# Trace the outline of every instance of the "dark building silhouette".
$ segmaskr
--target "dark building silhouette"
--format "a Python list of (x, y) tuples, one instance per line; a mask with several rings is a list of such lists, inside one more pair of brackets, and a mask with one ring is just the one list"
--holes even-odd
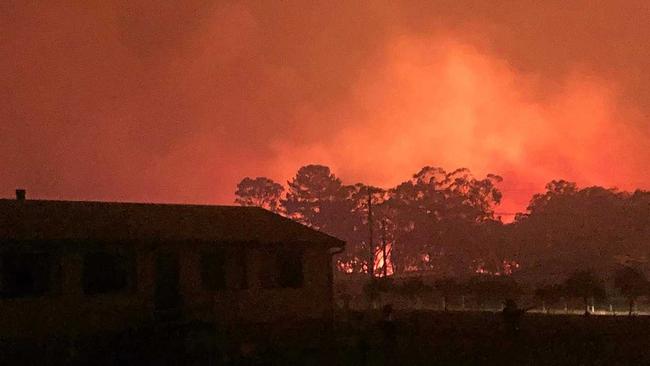
[(260, 208), (250, 207), (29, 200), (21, 193), (18, 200), (0, 199), (0, 337), (32, 337), (114, 331), (161, 319), (168, 319), (257, 323), (330, 317), (332, 309), (332, 255), (343, 248), (344, 242)]

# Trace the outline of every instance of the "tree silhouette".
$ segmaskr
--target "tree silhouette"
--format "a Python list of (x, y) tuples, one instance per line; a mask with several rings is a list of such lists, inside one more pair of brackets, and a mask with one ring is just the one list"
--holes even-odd
[(551, 306), (559, 302), (562, 297), (565, 296), (565, 291), (564, 287), (558, 284), (552, 284), (550, 285), (539, 286), (535, 291), (535, 296), (538, 300), (542, 301), (542, 310), (549, 312)]
[[(297, 221), (347, 241), (346, 252), (339, 257), (340, 268), (348, 272), (367, 271), (372, 265), (371, 254), (385, 251), (390, 254), (382, 271), (388, 273), (389, 269), (396, 273), (417, 270), (435, 270), (441, 273), (465, 273), (472, 258), (478, 255), (491, 258), (497, 265), (502, 259), (493, 252), (500, 244), (493, 243), (500, 235), (494, 235), (502, 229), (493, 218), (493, 207), (501, 200), (501, 194), (495, 186), (502, 179), (495, 175), (489, 175), (484, 179), (475, 179), (467, 169), (458, 169), (448, 173), (443, 168), (425, 166), (409, 180), (389, 190), (385, 190), (363, 184), (345, 185), (324, 165), (307, 165), (299, 169), (295, 177), (289, 181), (285, 198), (281, 199), (283, 187), (267, 178), (245, 178), (239, 183), (236, 193), (236, 202), (242, 205), (260, 206), (285, 215)], [(368, 195), (369, 191), (373, 209), (373, 220), (369, 221)], [(375, 237), (370, 248), (371, 235)]]
[(512, 245), (511, 252), (518, 252), (524, 268), (539, 268), (538, 276), (544, 276), (548, 273), (566, 273), (567, 269), (580, 267), (587, 263), (589, 267), (599, 272), (609, 270), (617, 261), (618, 257), (625, 256), (644, 260), (646, 253), (647, 239), (650, 235), (650, 196), (648, 192), (638, 191), (632, 194), (602, 187), (590, 187), (578, 189), (575, 183), (564, 181), (553, 181), (547, 185), (547, 192), (533, 197), (526, 214), (519, 215), (511, 230), (510, 241)]
[[(349, 263), (354, 263), (353, 272), (367, 272), (371, 262), (374, 264), (376, 254), (379, 249), (380, 235), (379, 221), (386, 215), (379, 210), (385, 199), (385, 191), (379, 188), (358, 183), (357, 184), (343, 187), (347, 196), (348, 206), (350, 210), (346, 217), (341, 219), (346, 221), (345, 232), (341, 238), (346, 240), (346, 250), (343, 256)], [(374, 235), (372, 249), (370, 245), (369, 208), (369, 195), (370, 197), (374, 219), (372, 221), (372, 230)], [(373, 259), (370, 261), (371, 253)]]
[(344, 262), (345, 270), (354, 272), (367, 271), (370, 252), (370, 248), (363, 248), (363, 244), (367, 244), (368, 231), (365, 227), (364, 206), (364, 198), (367, 194), (363, 185), (344, 186), (340, 179), (333, 174), (328, 167), (320, 165), (307, 165), (299, 169), (295, 177), (288, 182), (288, 187), (286, 198), (281, 201), (284, 210), (288, 217), (316, 229), (346, 241), (346, 250), (338, 259)]
[(564, 288), (567, 295), (582, 299), (586, 310), (588, 311), (589, 304), (588, 300), (601, 299), (605, 298), (606, 294), (605, 289), (600, 279), (595, 276), (593, 272), (586, 270), (577, 270), (564, 282)]
[[(409, 180), (400, 184), (387, 192), (387, 198), (382, 205), (393, 228), (393, 262), (397, 272), (412, 270), (435, 270), (460, 273), (466, 272), (468, 259), (475, 255), (472, 244), (476, 244), (476, 231), (481, 230), (481, 225), (494, 219), (493, 207), (500, 202), (501, 194), (495, 185), (502, 179), (495, 175), (489, 175), (484, 179), (475, 179), (467, 169), (458, 169), (450, 173), (441, 168), (425, 166)], [(451, 260), (444, 264), (431, 260), (439, 257), (444, 251), (446, 259)]]
[(635, 303), (637, 298), (648, 293), (648, 282), (643, 272), (635, 268), (624, 266), (617, 269), (614, 275), (614, 285), (628, 301), (629, 309), (628, 315), (632, 316)]
[(489, 301), (493, 302), (517, 298), (521, 293), (521, 288), (515, 281), (507, 277), (495, 276), (476, 276), (470, 279), (467, 284), (467, 289), (475, 298), (479, 310), (481, 310), (484, 302)]
[(550, 202), (559, 197), (563, 197), (575, 195), (578, 191), (576, 183), (563, 180), (554, 180), (548, 183), (547, 183), (545, 187), (547, 191), (542, 194), (536, 194), (533, 196), (527, 209), (530, 215), (543, 211), (547, 207)]
[(289, 217), (312, 227), (325, 231), (332, 225), (336, 225), (335, 220), (339, 220), (346, 216), (336, 216), (348, 206), (344, 202), (347, 196), (340, 179), (333, 175), (328, 167), (320, 165), (307, 165), (299, 169), (295, 177), (288, 182), (288, 190), (286, 196), (282, 203)]
[[(579, 188), (575, 183), (564, 180), (553, 180), (546, 185), (546, 191), (533, 196), (525, 213), (518, 214), (513, 225), (504, 225), (495, 215), (495, 207), (500, 203), (502, 195), (498, 188), (501, 177), (491, 174), (481, 178), (474, 177), (468, 169), (445, 170), (439, 167), (425, 166), (405, 181), (387, 190), (361, 183), (346, 185), (324, 165), (308, 165), (300, 168), (288, 184), (287, 189), (267, 178), (245, 178), (237, 185), (236, 203), (263, 207), (346, 241), (346, 251), (338, 256), (338, 268), (347, 273), (361, 273), (373, 268), (384, 248), (389, 254), (385, 273), (391, 270), (397, 274), (415, 271), (431, 271), (440, 276), (466, 276), (475, 272), (479, 263), (483, 271), (494, 274), (510, 274), (503, 264), (516, 259), (520, 267), (539, 280), (551, 273), (557, 276), (588, 263), (589, 267), (600, 272), (607, 270), (622, 257), (629, 257), (640, 263), (645, 262), (647, 239), (650, 235), (650, 192), (638, 190), (630, 193), (599, 187)], [(373, 219), (369, 220), (368, 195), (370, 191)]]
[(254, 179), (247, 177), (246, 176), (237, 186), (235, 202), (243, 206), (255, 206), (262, 207), (274, 212), (280, 212), (280, 200), (284, 189), (282, 185), (266, 177), (258, 177)]

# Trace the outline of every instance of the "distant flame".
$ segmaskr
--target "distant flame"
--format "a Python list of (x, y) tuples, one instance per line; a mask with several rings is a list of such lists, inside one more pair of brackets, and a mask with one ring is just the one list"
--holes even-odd
[(374, 269), (374, 273), (376, 277), (384, 277), (384, 264), (386, 267), (386, 276), (394, 275), (394, 270), (392, 260), (391, 261), (392, 255), (392, 243), (386, 243), (386, 257), (384, 261), (384, 251), (379, 247), (377, 251), (375, 257)]
[(511, 275), (520, 268), (520, 264), (513, 260), (504, 260), (500, 263), (500, 268), (496, 271), (492, 271), (486, 268), (485, 262), (481, 260), (475, 261), (474, 273), (478, 274), (499, 276), (503, 275), (507, 276)]
[(359, 273), (367, 273), (367, 263), (356, 256), (355, 258), (346, 261), (340, 260), (337, 261), (337, 269), (342, 272), (347, 274), (351, 274), (355, 272), (355, 268), (360, 268)]

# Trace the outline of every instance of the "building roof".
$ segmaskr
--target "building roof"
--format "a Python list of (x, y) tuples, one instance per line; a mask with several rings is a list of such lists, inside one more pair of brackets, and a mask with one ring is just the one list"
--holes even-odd
[(332, 247), (344, 247), (343, 241), (258, 207), (133, 203), (111, 202), (33, 200), (18, 200), (0, 199), (0, 239), (11, 240), (87, 240), (110, 241), (216, 241), (274, 243), (285, 242), (302, 242), (326, 244)]

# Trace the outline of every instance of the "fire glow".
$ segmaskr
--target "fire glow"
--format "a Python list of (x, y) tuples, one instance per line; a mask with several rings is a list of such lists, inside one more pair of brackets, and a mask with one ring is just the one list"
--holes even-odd
[(500, 266), (497, 270), (493, 271), (486, 268), (485, 262), (478, 260), (474, 268), (474, 273), (481, 275), (507, 276), (511, 275), (515, 272), (520, 269), (520, 264), (513, 260), (504, 259), (500, 264)]
[[(533, 76), (517, 72), (505, 63), (461, 42), (441, 39), (397, 38), (387, 48), (383, 62), (360, 75), (347, 102), (333, 115), (313, 111), (300, 113), (299, 118), (316, 123), (338, 124), (333, 119), (344, 118), (350, 122), (332, 140), (303, 144), (276, 143), (275, 148), (281, 159), (274, 163), (283, 170), (282, 176), (289, 176), (296, 162), (284, 160), (285, 156), (302, 156), (301, 162), (318, 161), (330, 166), (346, 181), (358, 180), (379, 186), (390, 187), (412, 175), (418, 167), (433, 163), (440, 166), (466, 166), (478, 174), (495, 173), (503, 176), (504, 199), (500, 208), (504, 221), (512, 220), (514, 212), (523, 211), (533, 192), (541, 190), (551, 177), (569, 177), (579, 182), (630, 186), (630, 182), (642, 182), (644, 173), (636, 157), (646, 149), (634, 140), (633, 131), (620, 124), (617, 113), (632, 114), (615, 105), (616, 95), (603, 81), (577, 73), (569, 76), (557, 91), (541, 102), (532, 95), (541, 87)], [(611, 140), (611, 131), (617, 131), (619, 138)], [(380, 160), (382, 169), (374, 168)]]
[[(313, 2), (284, 3), (250, 2), (174, 2), (150, 12), (146, 4), (108, 1), (101, 7), (13, 2), (1, 26), (7, 42), (1, 42), (0, 69), (12, 91), (1, 99), (2, 130), (0, 186), (5, 193), (20, 185), (45, 198), (232, 204), (234, 187), (243, 176), (266, 176), (283, 183), (303, 164), (328, 164), (347, 183), (358, 181), (388, 188), (407, 179), (422, 166), (467, 167), (477, 175), (493, 173), (503, 176), (504, 204), (498, 209), (507, 221), (553, 178), (626, 189), (647, 188), (649, 148), (646, 62), (647, 13), (633, 11), (643, 18), (630, 27), (625, 9), (635, 3), (612, 2), (605, 13), (588, 6), (572, 14), (562, 5), (497, 7), (489, 2), (472, 3), (473, 11), (462, 15), (444, 2), (344, 2), (321, 4), (315, 12)], [(556, 25), (559, 13), (569, 18), (553, 29), (538, 26), (543, 19)], [(534, 18), (533, 26), (520, 28)], [(577, 37), (566, 37), (561, 29)]]

